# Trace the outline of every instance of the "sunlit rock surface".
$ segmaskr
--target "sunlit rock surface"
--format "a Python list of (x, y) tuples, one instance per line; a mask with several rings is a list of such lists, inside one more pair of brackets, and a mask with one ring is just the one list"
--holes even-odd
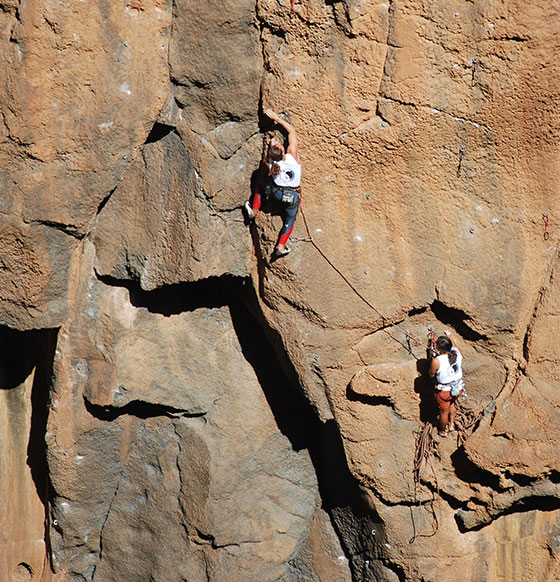
[[(48, 581), (385, 581), (510, 581), (558, 579), (560, 485), (558, 452), (558, 343), (559, 83), (560, 8), (551, 2), (337, 1), (252, 1), (16, 2), (2, 3), (0, 154), (0, 299), (2, 394), (1, 458), (5, 469), (0, 579)], [(249, 228), (241, 212), (273, 128), (262, 113), (270, 106), (297, 126), (303, 170), (303, 203), (287, 258), (269, 260), (282, 219), (263, 212)], [(435, 417), (430, 387), (425, 379), (425, 339), (430, 325), (437, 335), (448, 329), (463, 353), (468, 398), (462, 405), (474, 422), (459, 437), (436, 441), (430, 457), (414, 472), (416, 436)]]

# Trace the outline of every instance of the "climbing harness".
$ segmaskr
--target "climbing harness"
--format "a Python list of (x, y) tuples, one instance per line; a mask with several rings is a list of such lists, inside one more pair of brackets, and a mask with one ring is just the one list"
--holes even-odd
[(274, 185), (273, 187), (281, 191), (282, 193), (281, 202), (284, 204), (290, 205), (294, 203), (296, 192), (299, 196), (301, 193), (301, 187), (286, 187)]
[(548, 240), (549, 238), (549, 217), (547, 212), (543, 212), (544, 228), (544, 240)]

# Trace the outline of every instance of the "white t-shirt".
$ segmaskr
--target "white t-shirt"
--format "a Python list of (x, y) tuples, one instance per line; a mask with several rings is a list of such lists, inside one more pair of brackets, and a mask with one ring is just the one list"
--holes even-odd
[(438, 388), (444, 391), (448, 391), (452, 388), (449, 384), (453, 381), (457, 381), (462, 379), (462, 354), (455, 348), (451, 348), (457, 355), (457, 359), (453, 367), (451, 366), (447, 354), (437, 356), (440, 366), (436, 373), (437, 381), (439, 385)]
[(273, 163), (277, 163), (280, 167), (280, 173), (272, 178), (276, 185), (283, 187), (290, 187), (295, 188), (300, 186), (301, 178), (301, 166), (290, 153), (285, 155), (285, 160), (281, 160), (277, 162), (270, 162)]

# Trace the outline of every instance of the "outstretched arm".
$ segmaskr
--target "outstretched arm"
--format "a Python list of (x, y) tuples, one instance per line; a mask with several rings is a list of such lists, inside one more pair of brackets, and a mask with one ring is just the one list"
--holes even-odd
[(459, 348), (458, 347), (452, 337), (450, 331), (444, 331), (444, 334), (448, 337), (451, 342), (453, 348), (460, 352)]
[(296, 131), (294, 126), (287, 121), (283, 119), (276, 113), (271, 109), (267, 109), (265, 113), (268, 117), (283, 127), (287, 131), (288, 137), (288, 144), (287, 153), (291, 154), (299, 163), (298, 152), (298, 140)]

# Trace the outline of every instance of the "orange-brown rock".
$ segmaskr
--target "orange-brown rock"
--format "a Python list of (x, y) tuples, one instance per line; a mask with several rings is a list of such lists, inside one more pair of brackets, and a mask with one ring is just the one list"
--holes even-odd
[[(559, 7), (549, 2), (374, 0), (143, 1), (77, 4), (42, 0), (1, 4), (2, 112), (0, 127), (0, 323), (18, 331), (59, 329), (54, 350), (40, 361), (55, 368), (49, 398), (17, 409), (22, 426), (49, 404), (45, 459), (52, 490), (16, 511), (26, 525), (21, 536), (9, 523), (3, 547), (12, 539), (37, 545), (2, 560), (1, 578), (49, 577), (48, 558), (61, 580), (324, 581), (557, 580), (560, 576), (558, 540), (560, 485), (556, 439), (558, 424), (558, 259), (560, 80), (555, 49), (560, 45)], [(273, 127), (262, 113), (270, 106), (296, 125), (303, 168), (303, 204), (286, 258), (269, 260), (282, 220), (264, 211), (250, 227), (241, 214)], [(426, 375), (425, 341), (429, 326), (450, 333), (463, 353), (468, 400), (462, 401), (461, 434), (434, 440), (431, 454), (414, 467), (418, 434), (431, 438), (435, 409)], [(11, 469), (6, 491), (31, 491), (38, 477), (25, 471), (23, 432), (2, 453)], [(29, 369), (5, 394), (28, 399)], [(2, 369), (23, 367), (3, 354)]]

